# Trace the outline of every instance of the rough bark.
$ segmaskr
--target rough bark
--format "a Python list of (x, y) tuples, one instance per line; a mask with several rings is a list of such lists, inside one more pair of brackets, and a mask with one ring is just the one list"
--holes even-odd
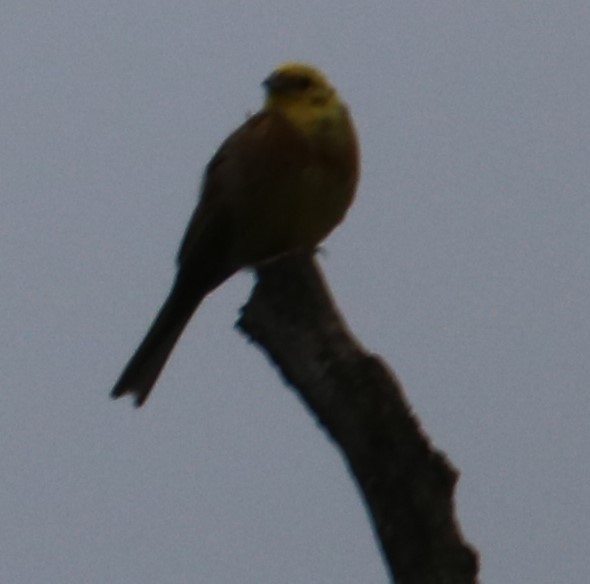
[(378, 356), (368, 353), (351, 334), (335, 306), (315, 260), (307, 255), (284, 258), (259, 269), (257, 284), (238, 322), (239, 328), (264, 350), (286, 380), (296, 391), (341, 450), (363, 496), (392, 579), (398, 584), (472, 584), (478, 581), (478, 558), (476, 552), (463, 538), (455, 514), (453, 495), (458, 473), (443, 453), (434, 448), (418, 422), (395, 375)]

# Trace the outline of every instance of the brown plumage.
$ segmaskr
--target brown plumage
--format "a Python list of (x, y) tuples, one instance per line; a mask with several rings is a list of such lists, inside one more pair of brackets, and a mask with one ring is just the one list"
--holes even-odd
[(132, 394), (138, 407), (145, 402), (178, 339), (195, 310), (205, 296), (237, 271), (292, 251), (315, 248), (343, 218), (353, 198), (358, 178), (358, 148), (354, 130), (346, 107), (322, 74), (310, 66), (295, 63), (281, 66), (264, 83), (268, 94), (263, 109), (249, 119), (225, 140), (206, 168), (199, 202), (188, 225), (178, 255), (178, 271), (173, 287), (144, 340), (132, 358), (112, 391), (112, 398)]

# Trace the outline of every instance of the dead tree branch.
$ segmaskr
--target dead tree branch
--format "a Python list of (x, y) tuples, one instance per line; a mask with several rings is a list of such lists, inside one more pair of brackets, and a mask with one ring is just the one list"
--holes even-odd
[(258, 270), (258, 281), (238, 323), (239, 328), (265, 351), (287, 381), (298, 393), (341, 450), (349, 467), (361, 490), (391, 575), (397, 584), (473, 584), (477, 581), (478, 563), (477, 554), (463, 538), (455, 516), (453, 495), (458, 473), (442, 452), (435, 449), (412, 412), (400, 383), (393, 372), (376, 356), (363, 349), (347, 328), (336, 308), (314, 259), (308, 256), (293, 256), (270, 264)]

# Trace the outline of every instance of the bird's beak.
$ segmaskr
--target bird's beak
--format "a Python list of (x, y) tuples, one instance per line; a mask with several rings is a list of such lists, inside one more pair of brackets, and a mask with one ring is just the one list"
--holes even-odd
[(275, 73), (273, 73), (264, 80), (261, 84), (268, 93), (273, 93), (279, 91), (284, 85), (284, 78), (283, 78)]

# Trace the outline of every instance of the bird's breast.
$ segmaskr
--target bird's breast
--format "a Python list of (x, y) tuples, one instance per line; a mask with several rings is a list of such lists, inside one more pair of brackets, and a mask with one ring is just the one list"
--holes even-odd
[(311, 134), (299, 131), (290, 121), (279, 115), (266, 114), (254, 119), (250, 128), (236, 137), (241, 141), (234, 147), (235, 157), (228, 157), (224, 181), (232, 177), (232, 184), (226, 183), (221, 190), (227, 194), (229, 206), (233, 210), (235, 230), (233, 255), (238, 265), (254, 265), (278, 255), (301, 249), (313, 249), (342, 221), (353, 199), (358, 176), (358, 154), (356, 138), (348, 116), (339, 119), (339, 124), (319, 125), (317, 133)]
[(287, 252), (303, 249), (313, 249), (342, 221), (353, 199), (356, 182), (356, 177), (351, 173), (337, 171), (329, 165), (310, 163), (301, 167), (295, 167), (285, 171), (280, 179), (261, 186), (254, 197), (255, 203), (248, 206), (237, 220), (239, 227), (239, 236), (236, 241), (240, 248), (237, 252), (242, 258), (243, 263), (252, 265)]

